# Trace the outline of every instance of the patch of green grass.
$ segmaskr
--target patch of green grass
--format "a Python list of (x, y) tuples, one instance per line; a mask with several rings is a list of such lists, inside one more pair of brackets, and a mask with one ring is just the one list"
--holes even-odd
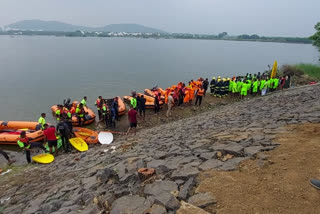
[(308, 64), (300, 63), (302, 64), (298, 64), (294, 66), (296, 68), (302, 71), (309, 76), (313, 78), (314, 78), (319, 81), (320, 79), (320, 65)]

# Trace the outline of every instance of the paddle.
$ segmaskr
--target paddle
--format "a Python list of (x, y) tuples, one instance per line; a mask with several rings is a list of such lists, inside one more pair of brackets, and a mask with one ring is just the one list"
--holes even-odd
[(90, 136), (92, 135), (82, 132), (78, 132), (80, 135), (85, 136)]

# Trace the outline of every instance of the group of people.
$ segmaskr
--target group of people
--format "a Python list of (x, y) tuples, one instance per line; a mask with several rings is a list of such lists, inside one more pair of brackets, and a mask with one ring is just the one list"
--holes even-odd
[(261, 76), (260, 71), (257, 76), (255, 73), (254, 75), (248, 74), (243, 77), (240, 76), (231, 78), (221, 78), (220, 76), (216, 79), (214, 76), (210, 83), (210, 94), (216, 97), (222, 98), (229, 94), (234, 97), (239, 97), (242, 99), (248, 95), (248, 93), (254, 96), (258, 94), (265, 95), (266, 93), (274, 91), (279, 89), (290, 88), (290, 76), (284, 76), (280, 78), (267, 76), (264, 72)]
[[(163, 103), (167, 105), (166, 117), (171, 117), (171, 110), (174, 105), (180, 106), (185, 103), (189, 105), (193, 103), (200, 106), (209, 86), (210, 88), (210, 95), (221, 98), (229, 94), (233, 97), (245, 98), (248, 94), (256, 95), (260, 93), (264, 96), (267, 92), (290, 87), (290, 77), (286, 76), (279, 78), (271, 78), (267, 75), (258, 73), (253, 75), (249, 74), (243, 77), (224, 78), (218, 77), (217, 80), (214, 76), (210, 83), (208, 79), (200, 78), (196, 81), (190, 80), (187, 85), (181, 82), (166, 89), (166, 90), (156, 87), (152, 89), (154, 101), (154, 111), (156, 115), (159, 112)], [(63, 105), (59, 105), (55, 113), (57, 120), (57, 126), (50, 126), (45, 122), (46, 114), (42, 113), (38, 121), (39, 123), (37, 129), (42, 129), (44, 132), (44, 142), (48, 142), (49, 153), (57, 153), (57, 136), (61, 139), (63, 148), (65, 152), (71, 152), (71, 147), (68, 139), (73, 136), (72, 117), (76, 117), (79, 125), (82, 126), (88, 120), (87, 113), (83, 107), (87, 107), (87, 98), (85, 95), (79, 104), (71, 103), (70, 99), (64, 100)], [(98, 114), (99, 122), (104, 121), (106, 127), (114, 129), (116, 126), (116, 121), (119, 120), (119, 108), (118, 97), (111, 99), (104, 99), (100, 95), (95, 102)], [(127, 133), (128, 134), (132, 131), (136, 135), (137, 120), (138, 114), (144, 121), (146, 109), (146, 96), (132, 91), (132, 98), (130, 101), (130, 109), (128, 112), (129, 127)], [(42, 143), (32, 143), (26, 135), (26, 131), (22, 131), (20, 136), (17, 142), (19, 146), (25, 150), (28, 163), (31, 162), (30, 155), (30, 149), (34, 147), (38, 147), (48, 152)], [(0, 149), (0, 153), (7, 159), (9, 163), (14, 162)]]

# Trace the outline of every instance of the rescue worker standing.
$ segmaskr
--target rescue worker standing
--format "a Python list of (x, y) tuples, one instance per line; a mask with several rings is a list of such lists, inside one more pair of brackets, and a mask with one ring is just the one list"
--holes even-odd
[(216, 79), (214, 76), (210, 83), (210, 93), (212, 96), (215, 92)]
[(202, 86), (203, 85), (201, 85), (197, 92), (197, 95), (195, 104), (196, 106), (199, 100), (199, 106), (200, 106), (202, 101), (202, 97), (204, 96), (205, 91)]
[(62, 116), (60, 122), (57, 124), (56, 129), (61, 138), (62, 142), (63, 150), (64, 148), (65, 153), (70, 152), (71, 152), (71, 146), (70, 148), (69, 138), (71, 135), (71, 131), (70, 131), (68, 126), (65, 120), (64, 116)]
[(102, 96), (99, 96), (95, 103), (95, 105), (97, 108), (99, 120), (99, 122), (102, 118), (102, 109), (101, 111), (102, 105)]
[(132, 96), (132, 98), (130, 102), (131, 106), (136, 110), (137, 106), (137, 101), (136, 96)]
[(118, 97), (115, 97), (113, 100), (112, 104), (112, 108), (114, 108), (115, 112), (115, 120), (119, 121), (119, 110)]

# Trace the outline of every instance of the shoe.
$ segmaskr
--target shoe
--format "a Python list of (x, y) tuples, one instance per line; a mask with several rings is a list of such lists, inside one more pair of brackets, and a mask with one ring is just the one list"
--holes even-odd
[(312, 186), (317, 189), (320, 190), (320, 180), (314, 179), (312, 179), (309, 181)]

